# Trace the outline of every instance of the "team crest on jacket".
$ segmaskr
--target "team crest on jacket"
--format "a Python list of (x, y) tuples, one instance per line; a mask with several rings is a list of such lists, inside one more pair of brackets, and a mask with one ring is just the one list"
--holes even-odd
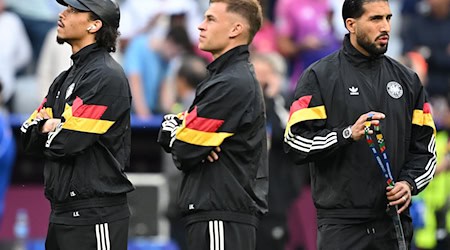
[(403, 89), (401, 85), (397, 82), (393, 81), (391, 81), (387, 83), (387, 91), (390, 96), (395, 99), (399, 99), (403, 94)]

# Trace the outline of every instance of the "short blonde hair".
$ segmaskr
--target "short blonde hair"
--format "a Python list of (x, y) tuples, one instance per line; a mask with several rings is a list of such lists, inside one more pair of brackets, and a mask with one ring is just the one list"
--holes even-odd
[(215, 3), (219, 2), (226, 3), (228, 12), (235, 13), (241, 16), (247, 20), (249, 24), (249, 36), (248, 43), (250, 44), (254, 37), (261, 27), (263, 20), (262, 7), (258, 0), (210, 0), (210, 3)]

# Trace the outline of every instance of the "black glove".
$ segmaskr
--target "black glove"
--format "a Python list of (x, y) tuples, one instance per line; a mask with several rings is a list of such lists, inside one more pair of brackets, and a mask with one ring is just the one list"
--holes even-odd
[(172, 146), (175, 140), (176, 134), (177, 129), (178, 129), (182, 122), (176, 115), (172, 114), (169, 114), (164, 116), (164, 121), (162, 122), (160, 130), (159, 130), (157, 142), (160, 144), (167, 153), (170, 153), (171, 151)]

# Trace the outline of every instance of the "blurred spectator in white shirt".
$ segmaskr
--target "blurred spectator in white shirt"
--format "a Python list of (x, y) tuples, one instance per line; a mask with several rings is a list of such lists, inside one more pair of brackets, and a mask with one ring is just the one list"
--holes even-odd
[(37, 61), (45, 38), (48, 31), (55, 26), (58, 18), (58, 13), (64, 8), (54, 0), (5, 0), (5, 5), (18, 15), (22, 21), (25, 27), (25, 29), (31, 43), (33, 55), (32, 59), (27, 68), (27, 73), (35, 73)]
[(197, 43), (198, 37), (198, 32), (197, 27), (203, 18), (201, 9), (198, 0), (125, 0), (121, 6), (121, 21), (120, 19), (121, 45), (124, 50), (130, 40), (140, 34), (147, 33), (154, 39), (160, 41), (164, 40), (167, 33), (170, 27), (170, 17), (179, 14), (185, 14), (187, 19), (185, 27), (189, 35), (191, 42)]
[(15, 90), (16, 73), (30, 62), (32, 55), (31, 47), (29, 39), (25, 31), (25, 29), (19, 17), (13, 13), (5, 10), (4, 0), (0, 0), (0, 31), (3, 35), (0, 39), (0, 81), (3, 85), (2, 98), (8, 109), (11, 111), (11, 104)]

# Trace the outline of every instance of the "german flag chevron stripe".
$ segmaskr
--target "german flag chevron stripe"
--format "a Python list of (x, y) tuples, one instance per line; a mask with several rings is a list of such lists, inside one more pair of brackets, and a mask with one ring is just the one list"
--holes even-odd
[(77, 97), (73, 102), (72, 106), (66, 104), (65, 109), (62, 115), (65, 119), (65, 121), (62, 127), (64, 129), (82, 132), (100, 134), (104, 134), (114, 123), (114, 121), (102, 120), (100, 119), (106, 110), (108, 106), (98, 105), (90, 105), (84, 104), (81, 98)]
[[(47, 101), (47, 99), (45, 97), (44, 99), (41, 103), (39, 107), (35, 110), (25, 122), (26, 123), (30, 123), (35, 119), (37, 115), (44, 106), (44, 105)], [(52, 108), (47, 108), (49, 107), (45, 108), (46, 113), (48, 114), (50, 118), (53, 118), (53, 112)]]
[(229, 137), (233, 135), (233, 133), (217, 132), (219, 128), (224, 122), (224, 120), (214, 119), (209, 118), (199, 117), (197, 113), (197, 107), (195, 107), (190, 113), (186, 114), (181, 127), (177, 130), (176, 139), (190, 144), (201, 146), (217, 146), (221, 145), (225, 138)]
[(420, 126), (428, 126), (432, 128), (433, 130), (434, 135), (436, 135), (436, 130), (434, 122), (432, 118), (431, 111), (431, 107), (429, 103), (424, 103), (423, 108), (423, 110), (417, 110), (419, 109), (414, 110), (413, 114), (412, 123), (413, 124)]
[(309, 108), (309, 106), (312, 96), (304, 96), (295, 101), (291, 106), (289, 119), (286, 127), (285, 134), (286, 137), (291, 126), (297, 123), (309, 120), (326, 119), (327, 117), (324, 105)]

